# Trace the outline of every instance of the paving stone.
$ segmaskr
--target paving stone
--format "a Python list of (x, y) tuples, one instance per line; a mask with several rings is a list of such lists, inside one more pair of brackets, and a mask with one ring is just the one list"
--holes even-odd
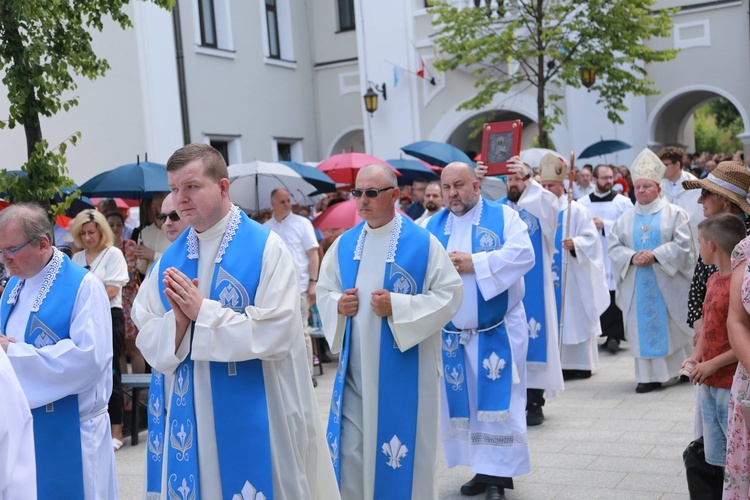
[(606, 457), (598, 456), (590, 463), (587, 468), (593, 470), (614, 471), (630, 473), (637, 473), (663, 475), (677, 475), (685, 468), (681, 458), (677, 456), (670, 459), (637, 458), (617, 457)]
[(669, 493), (682, 494), (684, 498), (689, 498), (688, 492), (687, 483), (684, 477), (665, 475), (632, 473), (627, 475), (617, 487), (619, 489), (637, 491), (648, 491)]

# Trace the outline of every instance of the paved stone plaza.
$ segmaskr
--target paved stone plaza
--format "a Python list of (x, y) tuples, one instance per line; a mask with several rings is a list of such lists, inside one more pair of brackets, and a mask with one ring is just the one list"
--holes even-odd
[[(624, 343), (623, 348), (616, 356), (600, 350), (601, 369), (590, 379), (566, 382), (566, 391), (545, 405), (546, 420), (543, 425), (529, 429), (532, 473), (515, 479), (515, 490), (507, 492), (508, 499), (542, 500), (547, 499), (639, 499), (686, 500), (688, 495), (681, 454), (692, 438), (694, 410), (693, 390), (691, 384), (679, 384), (646, 394), (635, 394), (634, 363)], [(123, 500), (142, 499), (146, 447), (144, 430), (136, 447), (130, 447), (129, 437), (124, 447), (116, 454), (120, 494)], [(467, 499), (458, 492), (461, 485), (473, 475), (468, 468), (460, 467), (448, 470), (441, 464), (440, 479), (440, 499)], [(316, 390), (321, 411), (326, 416), (335, 368), (335, 364), (326, 364)], [(482, 495), (472, 498), (483, 499)]]

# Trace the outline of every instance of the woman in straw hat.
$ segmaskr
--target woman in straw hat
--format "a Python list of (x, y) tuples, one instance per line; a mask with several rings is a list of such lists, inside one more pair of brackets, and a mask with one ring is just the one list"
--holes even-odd
[(692, 346), (692, 332), (684, 322), (684, 301), (689, 289), (695, 255), (688, 213), (662, 196), (659, 184), (664, 175), (665, 165), (650, 149), (645, 149), (635, 160), (632, 169), (637, 202), (634, 208), (622, 214), (616, 221), (609, 234), (608, 247), (613, 273), (617, 278), (617, 304), (623, 312), (626, 337), (635, 360), (637, 385), (636, 393), (650, 392), (678, 375), (682, 362), (690, 353)]

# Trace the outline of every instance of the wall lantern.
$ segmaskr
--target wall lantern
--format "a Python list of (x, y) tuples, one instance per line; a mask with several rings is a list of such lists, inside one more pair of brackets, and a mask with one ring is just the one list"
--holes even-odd
[(368, 81), (368, 89), (364, 96), (365, 108), (370, 114), (370, 117), (378, 108), (378, 92), (382, 95), (384, 100), (387, 100), (386, 87), (385, 83), (379, 86)]
[(595, 83), (596, 79), (596, 73), (592, 70), (588, 68), (581, 69), (581, 82), (588, 90)]

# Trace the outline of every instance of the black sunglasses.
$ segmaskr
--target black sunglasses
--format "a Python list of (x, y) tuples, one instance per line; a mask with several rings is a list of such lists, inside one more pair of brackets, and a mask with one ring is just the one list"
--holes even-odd
[(392, 186), (380, 189), (368, 189), (364, 190), (360, 189), (351, 189), (351, 193), (354, 198), (361, 198), (363, 194), (369, 198), (376, 198), (380, 193), (395, 188)]
[(701, 190), (701, 197), (708, 197), (709, 195), (713, 195), (714, 193), (704, 188), (702, 189)]
[(156, 215), (156, 219), (163, 223), (169, 218), (172, 222), (176, 222), (180, 220), (180, 216), (175, 212), (177, 211), (173, 211), (172, 213), (166, 214), (161, 213)]

